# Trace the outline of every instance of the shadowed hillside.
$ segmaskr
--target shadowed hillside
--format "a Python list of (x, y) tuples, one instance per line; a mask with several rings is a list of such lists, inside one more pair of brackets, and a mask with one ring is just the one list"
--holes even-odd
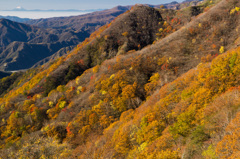
[(72, 46), (76, 46), (79, 42), (84, 40), (88, 36), (83, 33), (79, 32), (74, 32), (70, 30), (43, 29), (20, 23), (19, 23), (4, 19), (0, 19), (0, 45), (1, 43), (0, 52), (0, 69), (9, 71), (16, 70), (27, 69), (31, 67), (36, 63), (45, 58), (52, 55), (57, 52), (61, 49), (65, 47)]

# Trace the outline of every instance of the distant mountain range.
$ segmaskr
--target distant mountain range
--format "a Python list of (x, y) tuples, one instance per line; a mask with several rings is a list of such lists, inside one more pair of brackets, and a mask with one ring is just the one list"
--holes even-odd
[[(47, 10), (43, 9), (26, 9), (22, 7), (18, 6), (20, 7), (17, 7), (13, 9), (7, 10), (3, 10), (6, 11), (40, 11), (44, 12), (48, 11), (47, 12), (51, 11), (56, 12), (54, 11), (59, 12), (93, 12), (107, 10), (105, 9), (88, 9), (84, 10), (74, 9), (45, 9)], [(197, 3), (202, 1), (204, 0), (186, 0), (180, 3), (176, 1), (173, 1), (169, 3), (160, 4), (158, 5), (154, 5), (146, 4), (147, 6), (154, 7), (159, 7), (163, 5), (164, 6), (166, 7), (164, 8), (172, 9), (176, 8), (176, 6), (183, 4), (188, 3), (190, 2), (194, 4), (195, 3)], [(126, 6), (124, 7), (128, 7), (130, 6)]]
[(62, 29), (71, 28), (78, 31), (85, 31), (89, 33), (90, 33), (96, 30), (96, 27), (99, 27), (109, 22), (110, 22), (119, 15), (123, 13), (131, 8), (130, 6), (128, 7), (118, 6), (108, 10), (100, 11), (82, 15), (69, 17), (60, 17), (43, 19), (39, 19), (27, 21), (25, 22), (28, 24), (36, 26), (43, 28), (60, 28)]
[(20, 18), (16, 16), (1, 16), (0, 14), (0, 19), (4, 18), (5, 19), (6, 19), (17, 22), (25, 22), (30, 20), (32, 19), (26, 18)]
[[(104, 21), (106, 21), (111, 22), (115, 17), (128, 10), (133, 6), (118, 6), (111, 9), (107, 10), (100, 11), (87, 14), (78, 16), (66, 17), (61, 17), (42, 19), (37, 19), (26, 21), (25, 23), (32, 25), (33, 25), (44, 28), (72, 28), (75, 30), (81, 30), (93, 32), (95, 30), (95, 26), (98, 25), (103, 25)], [(158, 8), (161, 6), (163, 6), (168, 9), (176, 9), (176, 10), (184, 8), (190, 6), (195, 6), (202, 2), (204, 0), (186, 0), (185, 2), (179, 3), (175, 1), (174, 1), (170, 3), (156, 5), (144, 4), (147, 6), (154, 8)]]
[(79, 32), (73, 32), (72, 30), (50, 29), (44, 29), (24, 24), (11, 21), (5, 19), (1, 19), (0, 22), (0, 70), (10, 71), (17, 70), (26, 69), (32, 67), (36, 63), (44, 58), (48, 57), (57, 52), (61, 49), (65, 47), (74, 46), (86, 38), (88, 35), (87, 33)]
[(55, 12), (92, 12), (106, 10), (104, 9), (90, 9), (84, 10), (70, 9), (63, 10), (53, 9), (41, 10), (43, 9), (34, 9), (30, 10), (22, 8), (13, 8), (15, 9), (7, 10), (2, 10), (5, 11), (31, 11), (46, 12), (52, 11)]

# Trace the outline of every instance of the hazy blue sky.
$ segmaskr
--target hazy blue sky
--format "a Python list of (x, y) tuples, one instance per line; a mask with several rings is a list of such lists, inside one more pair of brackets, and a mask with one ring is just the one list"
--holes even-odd
[[(118, 5), (130, 5), (138, 3), (147, 4), (161, 4), (170, 2), (175, 1), (173, 0), (0, 0), (0, 10), (7, 10), (15, 8), (20, 6), (26, 9), (104, 9), (111, 8)], [(182, 0), (174, 0), (179, 2), (184, 1)]]

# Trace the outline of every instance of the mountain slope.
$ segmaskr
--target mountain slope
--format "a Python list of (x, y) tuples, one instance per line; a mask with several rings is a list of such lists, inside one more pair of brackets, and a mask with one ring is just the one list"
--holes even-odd
[[(16, 87), (1, 98), (1, 127), (1, 144), (4, 148), (0, 154), (4, 157), (16, 158), (34, 156), (40, 154), (44, 157), (71, 158), (218, 158), (236, 157), (239, 138), (233, 138), (238, 135), (239, 89), (239, 48), (235, 49), (239, 42), (239, 21), (240, 3), (233, 0), (224, 0), (197, 16), (184, 14), (189, 14), (188, 10), (173, 11), (158, 10), (144, 6), (136, 6), (93, 34), (69, 54), (41, 67), (27, 72), (22, 80), (15, 83)], [(43, 151), (52, 147), (51, 152)], [(231, 143), (234, 147), (225, 147)], [(13, 157), (9, 152), (16, 152)], [(187, 20), (190, 15), (191, 22)], [(32, 151), (33, 147), (38, 147)]]
[[(153, 158), (225, 158), (238, 156), (238, 150), (234, 149), (239, 147), (239, 145), (231, 142), (239, 142), (239, 138), (236, 138), (235, 135), (239, 136), (238, 132), (239, 122), (239, 82), (236, 78), (239, 74), (239, 48), (218, 57), (211, 63), (200, 64), (197, 69), (191, 70), (173, 82), (166, 85), (157, 91), (143, 104), (135, 110), (131, 109), (123, 113), (118, 121), (113, 123), (106, 129), (101, 137), (97, 139), (90, 135), (88, 139), (95, 138), (94, 142), (90, 140), (85, 146), (87, 147), (84, 151), (80, 145), (74, 152), (82, 158), (94, 158), (93, 152), (98, 155), (104, 158), (111, 156), (122, 158)], [(74, 132), (74, 125), (72, 122), (69, 129)], [(156, 82), (161, 82), (152, 80), (150, 86)], [(101, 111), (96, 106), (95, 111)], [(83, 118), (74, 120), (80, 122)], [(235, 147), (230, 146), (226, 146), (226, 144), (231, 144)], [(103, 125), (104, 121), (100, 120)]]

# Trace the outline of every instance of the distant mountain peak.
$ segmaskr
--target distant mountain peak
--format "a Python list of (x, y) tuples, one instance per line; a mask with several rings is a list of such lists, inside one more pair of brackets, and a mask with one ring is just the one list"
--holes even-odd
[(119, 6), (114, 7), (114, 9), (123, 10), (129, 9), (127, 8), (129, 7), (119, 5)]
[(183, 2), (183, 3), (187, 2), (198, 1), (204, 1), (202, 0), (186, 0), (184, 1)]
[(168, 4), (178, 4), (178, 2), (177, 1), (173, 1)]
[(27, 9), (22, 8), (24, 7), (18, 6), (12, 10), (19, 11), (25, 11)]

